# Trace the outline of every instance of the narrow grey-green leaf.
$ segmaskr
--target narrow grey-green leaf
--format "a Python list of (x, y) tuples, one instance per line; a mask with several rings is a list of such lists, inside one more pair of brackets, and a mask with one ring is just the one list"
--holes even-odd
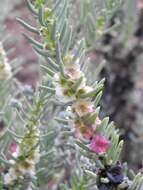
[(92, 91), (87, 93), (80, 96), (82, 98), (94, 97), (95, 96), (103, 89), (103, 85), (101, 85), (103, 84), (99, 85), (94, 89), (96, 90), (92, 90)]
[(42, 50), (34, 46), (33, 49), (39, 54), (45, 57), (48, 57), (53, 58), (55, 56), (49, 52), (45, 50)]
[(45, 26), (44, 12), (44, 7), (42, 5), (39, 9), (38, 19), (40, 24), (42, 25), (40, 26)]
[(36, 46), (41, 49), (43, 49), (43, 44), (37, 41), (31, 37), (24, 33), (23, 32), (23, 36), (32, 44)]
[(19, 18), (16, 18), (17, 21), (24, 27), (31, 32), (38, 34), (39, 34), (39, 33), (38, 29), (30, 25), (23, 20)]
[(38, 12), (35, 8), (31, 2), (31, 0), (26, 0), (27, 6), (29, 9), (34, 15), (38, 15)]
[(72, 37), (72, 29), (70, 26), (69, 31), (67, 34), (67, 36), (65, 40), (63, 49), (63, 53), (65, 56), (68, 52), (71, 45)]
[(56, 48), (56, 56), (57, 62), (59, 65), (60, 71), (63, 76), (64, 76), (64, 65), (61, 54), (61, 49), (60, 44), (58, 41)]

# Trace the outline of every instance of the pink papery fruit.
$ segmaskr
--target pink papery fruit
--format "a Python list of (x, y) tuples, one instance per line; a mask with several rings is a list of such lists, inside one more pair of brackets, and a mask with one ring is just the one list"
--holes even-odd
[(91, 140), (90, 146), (89, 144), (91, 150), (97, 153), (102, 153), (106, 152), (108, 148), (110, 145), (110, 143), (108, 139), (107, 139), (103, 136), (99, 134), (95, 134), (97, 135)]

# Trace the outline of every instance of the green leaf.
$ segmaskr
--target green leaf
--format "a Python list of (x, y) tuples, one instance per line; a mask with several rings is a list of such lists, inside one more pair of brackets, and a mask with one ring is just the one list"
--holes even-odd
[(37, 47), (41, 49), (43, 49), (43, 44), (42, 44), (31, 37), (24, 33), (23, 34), (23, 35), (31, 44), (36, 46)]
[(95, 98), (94, 103), (94, 104), (95, 109), (98, 105), (100, 101), (103, 94), (102, 90), (101, 92), (99, 92)]
[(51, 13), (52, 14), (56, 12), (59, 7), (61, 2), (63, 1), (61, 0), (57, 0), (57, 1), (53, 7)]
[(109, 117), (105, 117), (107, 118), (104, 118), (99, 126), (98, 125), (97, 132), (104, 134), (103, 135), (105, 134), (106, 136), (105, 131), (108, 125), (109, 121)]
[(56, 117), (55, 120), (59, 123), (66, 125), (70, 124), (69, 123), (69, 121), (67, 120)]
[(52, 27), (51, 38), (54, 42), (56, 42), (57, 34), (57, 23), (56, 18), (55, 20)]
[(57, 64), (59, 64), (59, 68), (62, 76), (64, 77), (64, 65), (61, 54), (61, 49), (60, 44), (58, 41), (56, 48), (56, 56)]
[(37, 9), (41, 7), (41, 5), (46, 1), (44, 0), (35, 0), (34, 4), (35, 2), (35, 6)]
[(81, 83), (82, 83), (83, 77), (80, 77), (75, 83), (76, 84), (73, 84), (72, 88), (75, 92), (77, 90)]
[(19, 18), (16, 18), (17, 21), (28, 30), (31, 32), (38, 34), (39, 34), (39, 33), (38, 29), (30, 25), (23, 20)]
[(67, 7), (67, 2), (68, 4), (67, 0), (63, 0), (62, 5), (59, 9), (59, 13), (58, 11), (56, 17), (58, 21), (59, 23), (61, 19), (65, 12)]
[(0, 158), (0, 163), (2, 163), (9, 167), (10, 166), (13, 164), (9, 164), (11, 163), (1, 157)]
[(68, 23), (67, 19), (63, 22), (63, 26), (61, 31), (59, 40), (60, 42), (64, 41), (67, 31), (68, 26), (67, 28)]
[(80, 96), (82, 98), (94, 97), (95, 96), (103, 89), (103, 85), (101, 85), (103, 84), (99, 85), (94, 89), (96, 90), (92, 90), (92, 91), (87, 93)]
[(52, 67), (57, 70), (59, 70), (59, 66), (54, 62), (54, 60), (49, 57), (46, 58), (47, 61), (51, 66)]
[(141, 185), (143, 185), (143, 177), (141, 173), (138, 173), (135, 177), (133, 181), (133, 183), (129, 189), (130, 190), (140, 190)]
[(66, 55), (69, 51), (70, 45), (71, 47), (72, 35), (72, 28), (70, 27), (68, 32), (65, 38), (65, 40), (63, 50), (63, 54)]
[(74, 62), (79, 59), (79, 61), (82, 56), (84, 51), (85, 45), (85, 41), (86, 40), (82, 39), (79, 44), (76, 52), (75, 53), (74, 57), (73, 58), (73, 62)]
[(45, 50), (42, 50), (34, 46), (33, 49), (39, 54), (47, 58), (48, 57), (53, 58), (54, 56), (55, 55), (50, 52)]
[(55, 72), (50, 69), (50, 68), (43, 65), (39, 65), (44, 69), (45, 69), (48, 74), (52, 77), (54, 76)]
[(31, 2), (31, 0), (26, 0), (27, 7), (28, 7), (31, 12), (35, 15), (38, 15), (38, 11), (36, 10), (34, 6)]
[[(123, 146), (124, 142), (123, 140), (121, 141), (120, 141), (118, 145), (115, 147), (117, 148), (112, 150), (114, 154), (113, 155), (113, 161), (115, 164), (118, 160), (119, 162), (119, 160)], [(114, 151), (115, 149), (115, 153)]]
[(77, 139), (75, 143), (79, 146), (79, 147), (88, 152), (92, 152), (89, 148), (80, 141), (78, 140)]
[(55, 93), (55, 89), (47, 86), (41, 85), (40, 88), (46, 89), (48, 92), (54, 94)]
[(45, 19), (44, 13), (45, 15), (44, 11), (44, 7), (42, 5), (39, 9), (38, 19), (40, 24), (42, 25), (40, 26), (46, 26), (45, 24), (45, 20), (44, 17)]

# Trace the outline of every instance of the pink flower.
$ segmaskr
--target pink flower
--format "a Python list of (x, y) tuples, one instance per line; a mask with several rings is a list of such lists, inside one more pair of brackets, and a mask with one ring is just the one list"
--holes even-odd
[(9, 149), (7, 153), (6, 152), (6, 157), (8, 160), (12, 158), (10, 157), (15, 155), (13, 154), (16, 154), (17, 148), (17, 144), (14, 142), (12, 142), (9, 147)]
[(13, 153), (16, 152), (17, 146), (17, 144), (15, 143), (11, 143), (10, 147), (10, 151)]
[(91, 140), (90, 147), (91, 150), (97, 153), (101, 153), (106, 152), (106, 151), (108, 148), (110, 144), (110, 142), (104, 137), (99, 134), (95, 134), (97, 135)]

